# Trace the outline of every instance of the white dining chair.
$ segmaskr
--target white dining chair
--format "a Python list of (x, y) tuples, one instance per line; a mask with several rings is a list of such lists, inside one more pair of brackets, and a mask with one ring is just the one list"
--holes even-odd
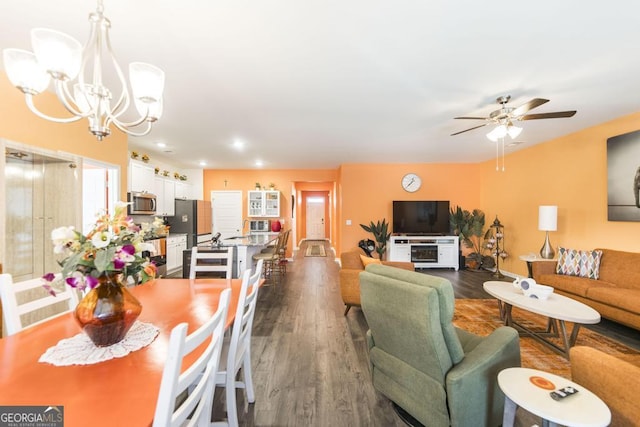
[[(231, 291), (227, 288), (220, 294), (220, 300), (217, 310), (210, 319), (191, 334), (187, 335), (188, 323), (182, 323), (173, 328), (169, 341), (168, 354), (163, 373), (152, 427), (202, 426), (210, 424), (215, 386), (215, 376), (218, 369)], [(182, 371), (183, 360), (208, 339), (209, 343), (204, 351), (198, 355), (197, 359)], [(189, 393), (184, 393), (189, 387)]]
[[(40, 278), (17, 282), (13, 282), (11, 274), (0, 274), (0, 295), (6, 327), (6, 335), (12, 335), (27, 327), (33, 326), (74, 310), (79, 300), (78, 294), (76, 290), (65, 285), (63, 291), (57, 291), (56, 296), (52, 296), (43, 288), (44, 280)], [(56, 274), (56, 280), (60, 279), (60, 274)]]
[(192, 249), (189, 276), (190, 279), (195, 279), (198, 275), (198, 273), (204, 273), (219, 272), (224, 273), (225, 278), (232, 278), (233, 262), (233, 247), (223, 248), (219, 250), (213, 250), (209, 249), (205, 250), (201, 250), (195, 245)]
[[(238, 417), (236, 399), (236, 388), (243, 388), (246, 394), (246, 398), (249, 403), (255, 402), (255, 394), (252, 377), (251, 358), (251, 336), (254, 316), (256, 307), (263, 260), (258, 260), (254, 274), (249, 277), (250, 271), (245, 271), (238, 301), (237, 309), (230, 339), (225, 339), (219, 368), (215, 378), (216, 386), (225, 387), (225, 397), (227, 417), (227, 422), (216, 422), (211, 425), (227, 425), (231, 427), (238, 426)], [(237, 376), (241, 369), (243, 381), (238, 381)]]

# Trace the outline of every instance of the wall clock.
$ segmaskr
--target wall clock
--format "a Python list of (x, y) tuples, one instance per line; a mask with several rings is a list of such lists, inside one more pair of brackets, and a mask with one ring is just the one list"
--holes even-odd
[(404, 190), (408, 192), (414, 192), (420, 189), (422, 183), (421, 179), (417, 174), (413, 173), (407, 173), (402, 179), (401, 183)]

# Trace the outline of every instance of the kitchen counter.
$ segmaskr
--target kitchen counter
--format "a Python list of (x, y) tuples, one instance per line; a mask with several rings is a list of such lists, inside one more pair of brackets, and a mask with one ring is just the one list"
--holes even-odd
[[(259, 252), (277, 239), (279, 233), (258, 233), (254, 234), (233, 237), (221, 240), (219, 245), (215, 245), (214, 248), (221, 247), (234, 247), (234, 272), (233, 277), (237, 278), (241, 277), (246, 269), (253, 269), (255, 266), (253, 260), (253, 255)], [(185, 251), (184, 258), (184, 263), (186, 267), (190, 262), (190, 251)], [(210, 243), (199, 244), (198, 247), (205, 251), (212, 248)], [(183, 275), (188, 278), (188, 269), (183, 267)]]
[(220, 241), (220, 246), (226, 247), (231, 246), (237, 247), (238, 246), (266, 246), (271, 243), (275, 241), (279, 233), (260, 233), (258, 234), (253, 234), (228, 238)]

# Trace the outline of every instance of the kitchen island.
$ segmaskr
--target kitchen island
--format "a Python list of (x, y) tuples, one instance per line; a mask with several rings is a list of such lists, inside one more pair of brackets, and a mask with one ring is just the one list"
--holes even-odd
[[(208, 243), (198, 245), (199, 251), (214, 250), (222, 248), (234, 247), (234, 259), (233, 278), (240, 278), (246, 269), (254, 269), (253, 255), (259, 252), (270, 244), (275, 243), (279, 233), (257, 233), (253, 234), (233, 237), (221, 240), (219, 245), (212, 246)], [(188, 279), (190, 270), (191, 250), (186, 250), (183, 254), (183, 277)]]

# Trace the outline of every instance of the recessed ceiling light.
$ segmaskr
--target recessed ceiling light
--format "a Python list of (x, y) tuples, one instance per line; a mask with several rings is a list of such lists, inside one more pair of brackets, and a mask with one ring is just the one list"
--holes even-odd
[(156, 145), (159, 147), (163, 148), (166, 147), (166, 144), (162, 142), (158, 142)]
[(260, 167), (264, 166), (263, 165), (263, 164), (262, 160), (256, 160), (255, 165), (255, 166)]
[(200, 161), (199, 164), (201, 166), (206, 166), (207, 162), (206, 164), (206, 161)]
[(238, 138), (235, 138), (232, 144), (233, 148), (234, 148), (237, 150), (243, 150), (245, 147), (245, 142)]

